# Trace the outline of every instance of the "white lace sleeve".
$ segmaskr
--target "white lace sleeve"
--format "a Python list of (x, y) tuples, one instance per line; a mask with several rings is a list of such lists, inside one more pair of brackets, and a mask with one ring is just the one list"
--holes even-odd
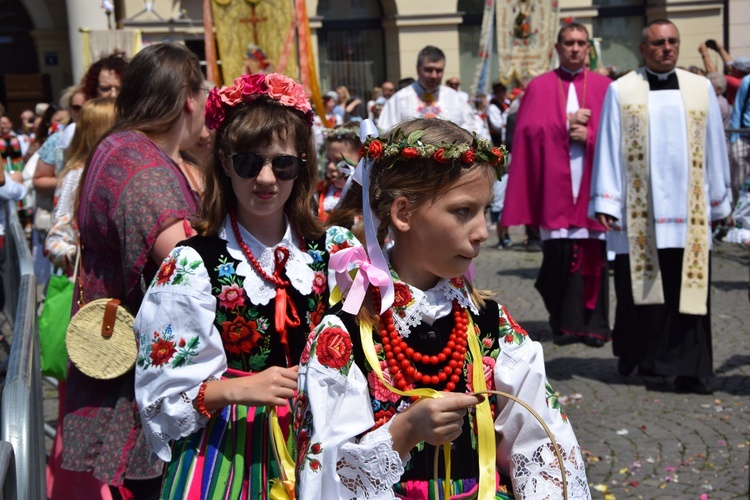
[[(547, 381), (541, 344), (528, 338), (525, 332), (520, 334), (513, 319), (501, 308), (500, 346), (501, 350), (493, 370), (495, 386), (498, 390), (510, 393), (532, 406), (550, 428), (561, 450), (567, 479), (568, 499), (586, 499), (591, 498), (580, 448), (573, 430), (552, 388)], [(498, 434), (498, 463), (500, 470), (512, 480), (515, 497), (519, 499), (562, 499), (562, 488), (560, 467), (549, 438), (541, 425), (524, 407), (498, 396), (498, 412), (494, 427)], [(513, 330), (516, 334), (509, 334)]]
[(203, 381), (220, 378), (226, 368), (226, 360), (220, 336), (213, 324), (215, 316), (215, 300), (211, 293), (210, 279), (199, 255), (190, 247), (177, 247), (164, 261), (147, 291), (135, 321), (134, 327), (138, 343), (138, 355), (135, 370), (135, 392), (145, 436), (153, 459), (171, 460), (170, 442), (190, 435), (204, 425), (208, 420), (195, 410), (192, 403)]
[(404, 465), (398, 453), (393, 450), (393, 441), (389, 430), (392, 420), (376, 430), (367, 434), (357, 443), (346, 443), (342, 446), (341, 455), (337, 464), (336, 468), (342, 484), (347, 490), (355, 493), (352, 498), (377, 500), (393, 498), (392, 487), (400, 478), (404, 471)]
[(334, 316), (325, 316), (315, 331), (301, 360), (298, 379), (299, 393), (295, 406), (295, 423), (299, 450), (298, 467), (299, 498), (303, 500), (324, 499), (394, 499), (392, 487), (403, 474), (405, 463), (393, 447), (388, 423), (369, 433), (375, 423), (370, 402), (367, 379), (353, 360), (349, 334), (340, 319)]

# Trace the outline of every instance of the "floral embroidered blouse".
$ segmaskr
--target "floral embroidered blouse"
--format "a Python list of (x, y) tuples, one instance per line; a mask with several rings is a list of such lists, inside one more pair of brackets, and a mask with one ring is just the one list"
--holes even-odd
[[(172, 460), (170, 442), (188, 436), (206, 425), (208, 420), (194, 409), (192, 404), (203, 381), (220, 378), (229, 368), (255, 373), (274, 365), (286, 366), (285, 352), (274, 329), (274, 301), (276, 290), (262, 279), (247, 260), (239, 246), (228, 219), (216, 237), (194, 237), (177, 246), (165, 260), (150, 285), (134, 324), (139, 349), (135, 371), (135, 394), (152, 459)], [(302, 324), (287, 333), (292, 362), (300, 357), (312, 327), (320, 321), (328, 305), (328, 255), (341, 249), (360, 244), (346, 229), (331, 227), (320, 240), (300, 242), (287, 223), (287, 231), (280, 243), (291, 252), (285, 267), (290, 293)], [(242, 237), (266, 273), (274, 272), (274, 247), (266, 247), (239, 225)]]
[[(304, 500), (319, 499), (392, 499), (397, 494), (411, 498), (410, 492), (426, 492), (424, 485), (432, 477), (434, 447), (421, 442), (404, 461), (394, 450), (389, 429), (392, 417), (408, 408), (412, 401), (388, 390), (365, 361), (358, 327), (350, 315), (336, 310), (322, 318), (303, 353), (299, 373), (299, 389), (294, 411), (294, 423), (298, 444), (298, 498)], [(468, 310), (477, 328), (487, 388), (511, 393), (531, 405), (551, 428), (564, 456), (569, 498), (590, 498), (582, 454), (573, 430), (546, 378), (541, 344), (531, 340), (503, 306), (488, 300), (482, 312), (473, 304), (462, 279), (443, 280), (434, 288), (424, 292), (404, 283), (391, 271), (395, 281), (395, 300), (392, 309), (395, 327), (407, 345), (417, 351), (429, 354), (441, 351), (453, 326), (452, 306), (454, 301)], [(515, 498), (561, 498), (560, 473), (549, 439), (540, 424), (521, 406), (493, 396), (490, 400), (497, 435), (498, 469), (512, 484)], [(474, 412), (469, 411), (461, 436), (451, 444), (452, 462), (451, 479), (464, 485), (475, 485), (479, 470), (474, 429)], [(393, 383), (379, 335), (373, 331), (374, 345), (386, 382)], [(455, 390), (471, 392), (471, 357), (468, 351), (462, 377)]]

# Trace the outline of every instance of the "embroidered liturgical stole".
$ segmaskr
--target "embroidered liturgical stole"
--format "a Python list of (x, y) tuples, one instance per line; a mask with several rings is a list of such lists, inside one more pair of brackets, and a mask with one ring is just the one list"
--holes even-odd
[[(653, 205), (649, 172), (649, 126), (648, 101), (650, 88), (644, 69), (625, 75), (619, 80), (622, 141), (622, 153), (627, 175), (626, 208), (631, 280), (634, 304), (664, 304), (664, 297), (656, 245)], [(689, 171), (686, 228), (686, 239), (682, 270), (679, 311), (684, 314), (705, 315), (708, 289), (708, 231), (709, 219), (706, 210), (704, 155), (708, 106), (708, 96), (705, 81), (677, 68), (676, 73), (686, 115)]]

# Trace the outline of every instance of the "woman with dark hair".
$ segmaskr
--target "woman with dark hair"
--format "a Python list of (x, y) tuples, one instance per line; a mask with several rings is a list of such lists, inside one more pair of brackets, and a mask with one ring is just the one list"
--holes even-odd
[(121, 87), (121, 79), (128, 65), (128, 61), (124, 53), (116, 51), (115, 52), (98, 60), (91, 65), (82, 79), (80, 86), (87, 99), (102, 97), (117, 97)]
[[(188, 220), (195, 214), (198, 202), (179, 166), (181, 159), (179, 152), (195, 144), (203, 126), (206, 96), (198, 58), (183, 46), (171, 43), (150, 45), (135, 56), (123, 74), (122, 87), (115, 103), (117, 118), (113, 127), (97, 145), (83, 171), (74, 211), (77, 215), (81, 245), (82, 298), (84, 303), (101, 298), (117, 298), (133, 315), (139, 311), (145, 287), (176, 243), (193, 234)], [(134, 401), (134, 371), (110, 380), (91, 379), (71, 364), (68, 372), (63, 429), (63, 469), (91, 473), (98, 481), (109, 486), (113, 498), (151, 499), (158, 495), (163, 465), (160, 461), (151, 462)]]

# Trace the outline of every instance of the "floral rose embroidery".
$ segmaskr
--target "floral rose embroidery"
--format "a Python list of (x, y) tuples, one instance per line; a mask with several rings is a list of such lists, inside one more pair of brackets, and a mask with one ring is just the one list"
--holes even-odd
[(150, 355), (152, 366), (161, 366), (168, 362), (177, 351), (172, 341), (167, 341), (159, 337), (152, 345), (152, 349)]
[(350, 242), (345, 240), (346, 241), (340, 242), (342, 243), (333, 244), (331, 247), (331, 252), (329, 253), (333, 254), (338, 252), (344, 249), (351, 247), (351, 243)]
[(323, 330), (318, 337), (316, 351), (318, 358), (323, 365), (338, 370), (345, 366), (349, 360), (352, 348), (351, 340), (348, 333), (343, 329), (336, 327), (331, 327)]
[(306, 414), (309, 404), (309, 400), (307, 395), (303, 393), (298, 393), (295, 403), (294, 410), (294, 416), (293, 429), (300, 429), (304, 420), (305, 412)]
[[(493, 390), (495, 389), (493, 372), (495, 364), (495, 359), (488, 356), (482, 357), (483, 372), (487, 390)], [(467, 367), (467, 389), (469, 392), (473, 392), (473, 364), (469, 364)]]
[(412, 300), (412, 295), (408, 285), (398, 282), (394, 284), (394, 300), (393, 307), (398, 308), (406, 307)]
[(310, 313), (310, 328), (313, 329), (319, 325), (326, 311), (326, 306), (324, 302), (319, 302), (315, 310)]
[(312, 344), (314, 340), (314, 335), (309, 335), (306, 343), (300, 358), (300, 364), (305, 364), (309, 363)]
[(299, 468), (305, 462), (307, 455), (310, 442), (310, 437), (307, 430), (301, 430), (298, 435), (297, 440), (297, 450), (298, 454), (297, 459), (297, 464)]
[(525, 329), (518, 324), (508, 312), (504, 305), (502, 307), (503, 311), (505, 314), (512, 329), (517, 333), (524, 336), (529, 336)]
[(325, 291), (327, 284), (327, 280), (325, 274), (320, 271), (315, 271), (313, 281), (312, 287), (315, 294), (321, 294)]
[[(387, 401), (394, 403), (398, 401), (400, 397), (399, 395), (389, 390), (380, 380), (374, 371), (371, 371), (367, 376), (369, 386), (373, 397), (380, 401)], [(380, 361), (381, 370), (383, 374), (383, 380), (390, 385), (393, 386), (392, 374), (387, 369), (387, 363), (384, 361)]]
[(162, 264), (157, 274), (157, 285), (163, 285), (167, 283), (172, 277), (176, 271), (177, 267), (177, 263), (175, 258), (171, 258)]
[(243, 317), (239, 316), (232, 321), (227, 321), (222, 323), (222, 331), (221, 336), (223, 340), (226, 350), (233, 354), (249, 353), (258, 343), (262, 339), (262, 335), (257, 331), (257, 323), (254, 321), (247, 322)]
[(387, 410), (381, 410), (377, 411), (374, 415), (375, 423), (372, 429), (377, 429), (386, 423), (392, 418), (395, 413), (394, 409), (391, 408)]
[(230, 285), (223, 285), (219, 298), (220, 307), (229, 310), (243, 306), (245, 303), (244, 293), (242, 288), (236, 284)]

